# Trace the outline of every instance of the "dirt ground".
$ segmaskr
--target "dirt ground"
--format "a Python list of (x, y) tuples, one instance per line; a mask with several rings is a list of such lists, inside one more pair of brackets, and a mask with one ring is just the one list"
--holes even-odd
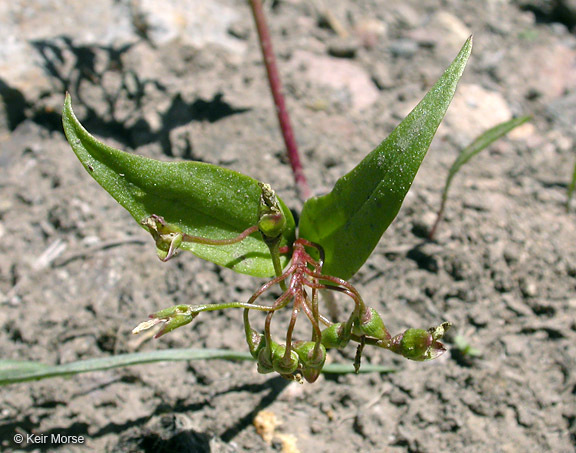
[[(576, 208), (565, 212), (566, 193), (576, 158), (576, 48), (574, 3), (512, 0), (348, 1), (278, 0), (266, 6), (292, 119), (313, 193), (323, 194), (391, 131), (438, 78), (471, 32), (475, 48), (454, 100), (399, 215), (353, 282), (367, 302), (380, 312), (392, 333), (449, 321), (455, 325), (444, 356), (428, 363), (409, 362), (383, 350), (367, 349), (364, 362), (389, 365), (396, 373), (322, 377), (314, 384), (299, 385), (271, 375), (259, 375), (253, 363), (214, 362), (162, 363), (0, 387), (0, 447), (1, 451), (220, 452), (282, 451), (287, 452), (574, 452), (576, 441)], [(56, 364), (126, 352), (183, 347), (244, 349), (241, 311), (212, 312), (157, 341), (145, 341), (129, 333), (147, 314), (177, 303), (201, 303), (245, 300), (263, 282), (184, 254), (165, 264), (157, 260), (151, 237), (85, 173), (64, 139), (59, 115), (66, 90), (71, 93), (76, 112), (86, 128), (111, 145), (159, 159), (193, 159), (224, 166), (270, 183), (291, 208), (300, 209), (267, 87), (249, 9), (243, 0), (99, 1), (84, 8), (72, 0), (1, 2), (0, 26), (5, 32), (0, 47), (0, 357)], [(438, 207), (444, 178), (458, 151), (486, 128), (521, 113), (535, 118), (478, 156), (456, 177), (436, 242), (424, 240)], [(83, 445), (14, 443), (17, 434), (85, 436)], [(329, 354), (332, 362), (351, 362), (353, 346)], [(269, 421), (274, 430), (266, 440), (254, 427), (254, 419)], [(458, 335), (481, 353), (474, 358), (455, 345)]]

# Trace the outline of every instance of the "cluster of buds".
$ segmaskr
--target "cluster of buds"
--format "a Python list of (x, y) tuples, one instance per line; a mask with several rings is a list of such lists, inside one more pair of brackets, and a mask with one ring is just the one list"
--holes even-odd
[[(445, 349), (439, 341), (451, 324), (445, 323), (430, 329), (410, 329), (393, 337), (385, 326), (379, 313), (365, 304), (356, 288), (345, 280), (322, 273), (324, 259), (322, 247), (305, 239), (297, 239), (290, 248), (279, 246), (285, 220), (274, 193), (268, 185), (262, 185), (259, 222), (233, 239), (222, 241), (196, 237), (183, 234), (177, 228), (169, 226), (160, 216), (152, 216), (145, 221), (157, 244), (158, 250), (163, 251), (159, 258), (166, 260), (171, 258), (182, 240), (214, 245), (238, 242), (259, 230), (270, 250), (277, 276), (262, 286), (245, 302), (198, 305), (178, 305), (152, 314), (149, 321), (143, 322), (132, 331), (136, 333), (161, 323), (162, 327), (156, 338), (193, 321), (201, 312), (232, 308), (243, 308), (246, 341), (260, 373), (276, 372), (289, 379), (312, 382), (316, 381), (326, 361), (326, 350), (331, 348), (344, 349), (351, 341), (358, 343), (354, 366), (358, 373), (364, 345), (372, 345), (389, 350), (412, 360), (423, 361), (433, 359), (441, 355)], [(346, 322), (334, 323), (319, 311), (319, 290), (334, 291), (345, 295), (352, 299), (354, 306)], [(271, 324), (274, 313), (288, 307), (292, 310), (284, 341), (280, 343), (271, 338)], [(293, 334), (299, 313), (304, 313), (312, 328), (310, 340), (295, 340)], [(274, 285), (279, 285), (283, 292), (271, 305), (258, 304), (258, 299)], [(262, 333), (253, 329), (249, 319), (250, 309), (267, 313)], [(284, 253), (291, 253), (291, 262), (285, 270), (281, 269), (279, 256)], [(308, 250), (320, 258), (314, 259)]]

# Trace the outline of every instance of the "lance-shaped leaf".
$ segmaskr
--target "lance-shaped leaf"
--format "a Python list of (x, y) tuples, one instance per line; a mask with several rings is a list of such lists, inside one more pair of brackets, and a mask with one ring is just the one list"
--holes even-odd
[(397, 214), (438, 127), (453, 97), (457, 83), (461, 77), (472, 48), (472, 39), (469, 38), (453, 62), (424, 98), (391, 134), (350, 172), (338, 180), (330, 194), (309, 199), (305, 204), (301, 215), (299, 235), (322, 246), (325, 253), (324, 273), (346, 279), (354, 275), (367, 259), (377, 244), (380, 238)]
[(454, 177), (458, 172), (462, 166), (466, 164), (470, 159), (486, 148), (495, 141), (502, 137), (515, 128), (523, 124), (532, 118), (530, 114), (503, 122), (489, 129), (476, 138), (472, 143), (462, 150), (452, 165), (448, 173), (442, 195), (440, 207), (438, 211), (436, 220), (429, 234), (429, 238), (433, 239), (437, 228), (442, 218), (450, 186)]
[[(98, 141), (85, 130), (73, 113), (70, 96), (67, 94), (63, 111), (63, 123), (66, 136), (73, 150), (89, 174), (127, 210), (141, 226), (154, 233), (150, 227), (150, 219), (163, 218), (165, 229), (184, 234), (220, 240), (234, 238), (248, 228), (257, 224), (261, 190), (257, 181), (240, 173), (209, 164), (189, 161), (177, 162), (163, 162), (117, 150)], [(177, 242), (178, 247), (190, 251), (199, 257), (242, 273), (260, 277), (274, 276), (274, 269), (268, 248), (257, 231), (238, 243), (225, 245), (208, 245), (182, 241)], [(282, 237), (281, 245), (290, 245), (294, 241), (295, 224), (291, 213), (281, 201), (281, 208), (286, 218), (286, 224)], [(287, 263), (288, 257), (282, 257), (282, 266)]]

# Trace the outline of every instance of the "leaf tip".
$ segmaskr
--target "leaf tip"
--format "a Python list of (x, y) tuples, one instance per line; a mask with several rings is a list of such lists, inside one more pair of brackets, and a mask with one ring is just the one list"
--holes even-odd
[(67, 90), (65, 93), (65, 98), (64, 103), (63, 112), (65, 112), (68, 110), (72, 111), (71, 102), (71, 96), (69, 92)]
[(468, 58), (470, 55), (472, 50), (474, 39), (473, 40), (474, 35), (471, 34), (465, 42), (461, 50), (461, 52), (466, 54), (466, 58)]

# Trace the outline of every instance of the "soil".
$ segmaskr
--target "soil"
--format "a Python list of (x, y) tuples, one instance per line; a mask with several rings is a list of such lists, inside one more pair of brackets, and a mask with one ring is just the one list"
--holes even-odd
[[(396, 373), (321, 377), (314, 385), (291, 383), (273, 375), (259, 375), (254, 364), (221, 361), (153, 364), (8, 386), (0, 389), (0, 443), (2, 451), (218, 452), (293, 451), (434, 452), (574, 452), (576, 438), (576, 206), (568, 214), (564, 206), (576, 156), (576, 40), (573, 2), (531, 2), (518, 0), (344, 1), (321, 1), (283, 0), (267, 2), (266, 9), (305, 170), (314, 194), (323, 194), (387, 135), (439, 77), (470, 33), (474, 33), (474, 50), (455, 99), (397, 219), (353, 281), (367, 302), (380, 312), (392, 333), (451, 321), (455, 326), (447, 341), (448, 353), (426, 364), (408, 361), (382, 350), (367, 348), (363, 362), (390, 365)], [(241, 311), (213, 312), (157, 341), (131, 336), (130, 330), (152, 312), (174, 304), (245, 300), (263, 282), (184, 254), (165, 264), (157, 260), (151, 238), (86, 174), (65, 141), (59, 118), (65, 90), (71, 93), (78, 116), (88, 130), (113, 146), (164, 160), (194, 159), (231, 168), (270, 183), (291, 208), (301, 209), (281, 140), (248, 7), (234, 0), (197, 1), (100, 1), (83, 10), (76, 2), (5, 2), (0, 21), (11, 37), (0, 44), (0, 257), (0, 357), (54, 364), (133, 351), (189, 347), (244, 349)], [(456, 176), (436, 242), (426, 242), (447, 171), (460, 149), (485, 129), (513, 115), (532, 114), (534, 119), (479, 155)], [(14, 443), (16, 434), (84, 436), (84, 444)], [(352, 362), (354, 347), (329, 353), (333, 362)], [(463, 340), (480, 353), (475, 356), (457, 341)]]

